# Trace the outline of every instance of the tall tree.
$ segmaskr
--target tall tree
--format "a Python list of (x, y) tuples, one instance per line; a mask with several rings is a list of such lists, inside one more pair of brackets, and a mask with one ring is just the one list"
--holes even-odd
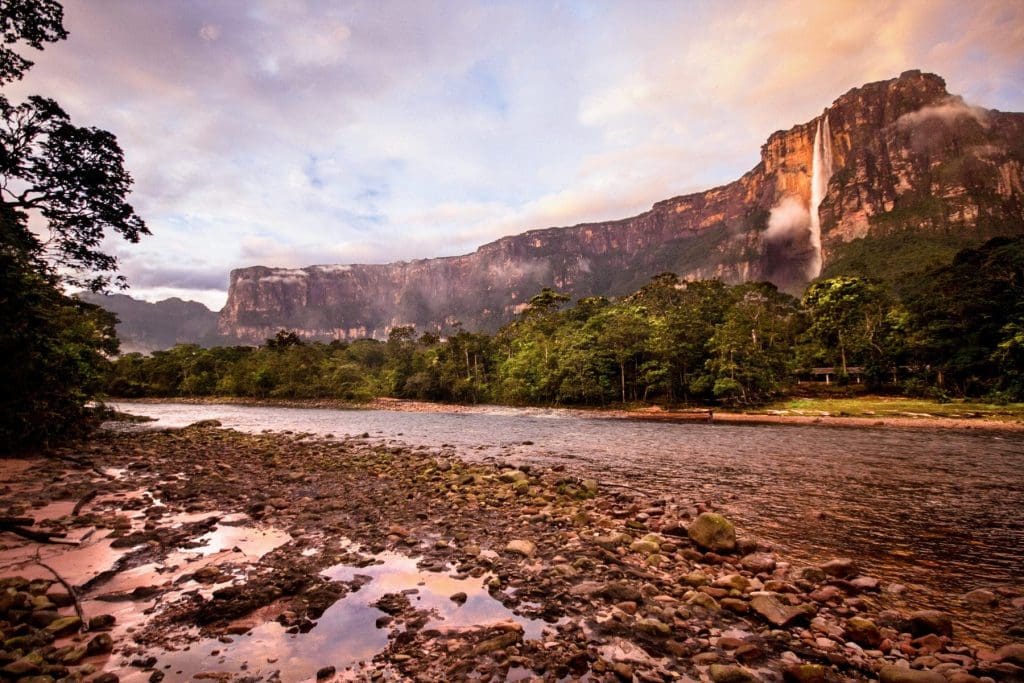
[(731, 293), (734, 301), (709, 342), (711, 356), (705, 366), (707, 373), (696, 382), (704, 392), (709, 390), (716, 399), (729, 403), (747, 404), (760, 402), (779, 394), (791, 373), (793, 361), (792, 350), (801, 326), (796, 300), (791, 296), (781, 293), (771, 283), (748, 283), (734, 288)]
[(887, 355), (885, 346), (886, 322), (891, 303), (882, 285), (866, 278), (854, 277), (837, 277), (812, 283), (803, 297), (803, 304), (809, 316), (808, 337), (816, 342), (820, 358), (840, 367), (839, 375), (846, 377), (850, 361), (867, 364)]
[[(108, 231), (134, 243), (149, 232), (126, 199), (133, 180), (123, 167), (123, 155), (114, 136), (103, 130), (75, 126), (55, 101), (35, 95), (20, 103), (12, 103), (5, 94), (0, 94), (0, 259), (4, 275), (0, 287), (0, 345), (5, 357), (0, 372), (0, 447), (17, 448), (46, 443), (80, 432), (87, 414), (85, 406), (98, 388), (98, 369), (116, 348), (112, 319), (64, 294), (63, 288), (77, 285), (96, 291), (105, 291), (112, 281), (121, 287), (127, 283), (115, 275), (118, 260), (100, 249)], [(21, 78), (33, 62), (18, 52), (26, 48), (37, 49), (66, 37), (61, 6), (54, 0), (4, 0), (0, 6), (0, 86)]]

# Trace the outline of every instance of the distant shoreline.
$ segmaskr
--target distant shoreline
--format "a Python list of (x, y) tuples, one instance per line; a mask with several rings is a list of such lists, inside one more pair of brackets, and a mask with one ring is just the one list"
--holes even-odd
[[(239, 397), (177, 397), (173, 398), (109, 398), (111, 402), (150, 404), (179, 403), (199, 405), (215, 405), (219, 404), (270, 407), (348, 410), (385, 410), (399, 412), (438, 413), (475, 413), (504, 408), (518, 408), (540, 410), (557, 410), (581, 417), (600, 419), (622, 419), (658, 422), (708, 422), (708, 408), (666, 409), (656, 406), (637, 408), (600, 408), (508, 406), (496, 404), (482, 404), (474, 405), (437, 403), (404, 399), (379, 398), (363, 403), (352, 402), (335, 399), (283, 399), (277, 398), (259, 399)], [(957, 418), (934, 416), (894, 415), (862, 416), (784, 414), (779, 411), (765, 412), (737, 412), (712, 408), (712, 422), (718, 424), (818, 426), (857, 428), (943, 429), (1024, 433), (1024, 421), (1007, 421), (984, 418)]]

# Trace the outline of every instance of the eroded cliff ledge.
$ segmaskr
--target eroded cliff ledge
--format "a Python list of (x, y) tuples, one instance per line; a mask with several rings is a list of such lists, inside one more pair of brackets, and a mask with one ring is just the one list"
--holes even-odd
[[(531, 231), (492, 242), (467, 255), (379, 265), (326, 265), (295, 269), (252, 267), (231, 271), (229, 298), (219, 317), (219, 332), (256, 343), (287, 327), (308, 338), (339, 339), (386, 335), (393, 326), (411, 324), (422, 330), (444, 330), (457, 320), (470, 330), (492, 330), (508, 320), (542, 287), (549, 286), (580, 296), (622, 294), (639, 288), (658, 272), (671, 271), (688, 278), (720, 278), (726, 281), (768, 280), (795, 292), (806, 284), (810, 245), (809, 230), (768, 231), (772, 209), (791, 196), (806, 208), (810, 195), (812, 152), (819, 117), (771, 135), (761, 149), (761, 162), (737, 181), (707, 191), (668, 199), (629, 219)], [(1024, 115), (972, 108), (947, 92), (944, 81), (936, 75), (909, 70), (897, 78), (851, 89), (823, 111), (829, 117), (834, 170), (820, 207), (822, 256), (827, 271), (853, 245), (907, 235), (956, 241), (1024, 232)]]

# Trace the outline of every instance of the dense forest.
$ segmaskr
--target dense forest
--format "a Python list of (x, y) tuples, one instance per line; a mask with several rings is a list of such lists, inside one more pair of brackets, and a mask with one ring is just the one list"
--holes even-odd
[(729, 286), (717, 281), (682, 282), (672, 273), (661, 274), (634, 294), (614, 301), (601, 297), (583, 298), (571, 304), (568, 296), (545, 288), (517, 318), (492, 336), (456, 328), (444, 338), (409, 327), (395, 327), (386, 342), (369, 339), (309, 344), (285, 329), (258, 348), (182, 345), (147, 356), (127, 353), (111, 365), (107, 393), (120, 397), (235, 396), (259, 398), (333, 398), (356, 401), (382, 396), (471, 403), (491, 402), (524, 405), (602, 405), (631, 402), (757, 404), (791, 391), (800, 379), (813, 379), (812, 368), (828, 367), (839, 386), (855, 381), (873, 390), (943, 398), (954, 396), (984, 397), (999, 402), (1024, 400), (1024, 238), (996, 238), (978, 249), (961, 251), (951, 263), (893, 283), (857, 277), (836, 277), (812, 283), (800, 301), (763, 282)]

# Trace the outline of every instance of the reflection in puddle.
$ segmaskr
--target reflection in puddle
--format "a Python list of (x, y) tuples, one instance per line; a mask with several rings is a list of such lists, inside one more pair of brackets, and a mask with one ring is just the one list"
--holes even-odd
[[(335, 581), (348, 582), (360, 577), (371, 577), (369, 582), (328, 608), (311, 631), (303, 634), (289, 634), (281, 624), (273, 621), (265, 623), (228, 644), (214, 638), (202, 640), (186, 650), (158, 654), (158, 668), (176, 680), (184, 680), (201, 673), (245, 671), (256, 678), (278, 672), (282, 682), (309, 680), (323, 666), (335, 666), (339, 672), (358, 673), (361, 662), (367, 662), (387, 646), (388, 630), (376, 628), (376, 622), (384, 613), (371, 605), (386, 594), (405, 592), (413, 608), (432, 613), (426, 628), (457, 628), (513, 620), (522, 625), (527, 639), (539, 638), (547, 623), (515, 615), (487, 593), (483, 578), (462, 579), (416, 569), (417, 560), (386, 551), (374, 557), (379, 563), (364, 567), (338, 565), (324, 571), (323, 575)], [(466, 593), (466, 602), (460, 606), (449, 598), (455, 593)]]
[[(415, 590), (415, 592), (406, 594), (414, 610), (429, 610), (433, 617), (426, 628), (473, 626), (495, 622), (515, 621), (524, 627), (524, 639), (538, 639), (547, 624), (542, 621), (515, 615), (489, 594), (484, 585), (486, 577), (461, 579), (443, 574), (423, 571), (417, 568), (417, 560), (392, 552), (384, 552), (374, 557), (381, 563), (358, 568), (341, 564), (322, 573), (333, 580), (347, 582), (358, 576), (368, 576), (373, 580), (354, 595), (365, 603), (374, 603), (386, 594)], [(467, 599), (461, 606), (450, 599), (455, 593), (465, 593)]]
[(7, 571), (31, 580), (38, 578), (52, 580), (52, 574), (35, 562), (38, 559), (52, 566), (72, 585), (81, 586), (99, 574), (112, 568), (119, 558), (128, 551), (112, 548), (113, 539), (105, 539), (100, 541), (79, 547), (67, 546), (50, 546), (43, 548), (33, 544), (25, 544), (5, 549), (0, 553), (0, 561)]
[(325, 612), (314, 629), (305, 634), (288, 634), (282, 625), (274, 621), (268, 622), (227, 644), (213, 638), (203, 640), (184, 650), (158, 655), (158, 669), (166, 672), (171, 680), (187, 680), (200, 673), (247, 671), (249, 675), (260, 677), (278, 671), (284, 683), (311, 679), (322, 666), (333, 665), (340, 669), (357, 667), (360, 661), (368, 661), (387, 644), (387, 631), (375, 629), (374, 621), (383, 613), (351, 596), (337, 603)]
[(258, 559), (279, 547), (292, 540), (288, 533), (278, 529), (265, 527), (229, 526), (218, 524), (213, 531), (197, 539), (199, 547), (189, 548), (188, 552), (209, 555), (224, 551), (231, 551), (240, 552), (248, 558)]
[(71, 515), (76, 505), (76, 501), (72, 500), (63, 500), (50, 503), (41, 507), (29, 510), (27, 514), (32, 517), (37, 525), (46, 520), (57, 520)]

